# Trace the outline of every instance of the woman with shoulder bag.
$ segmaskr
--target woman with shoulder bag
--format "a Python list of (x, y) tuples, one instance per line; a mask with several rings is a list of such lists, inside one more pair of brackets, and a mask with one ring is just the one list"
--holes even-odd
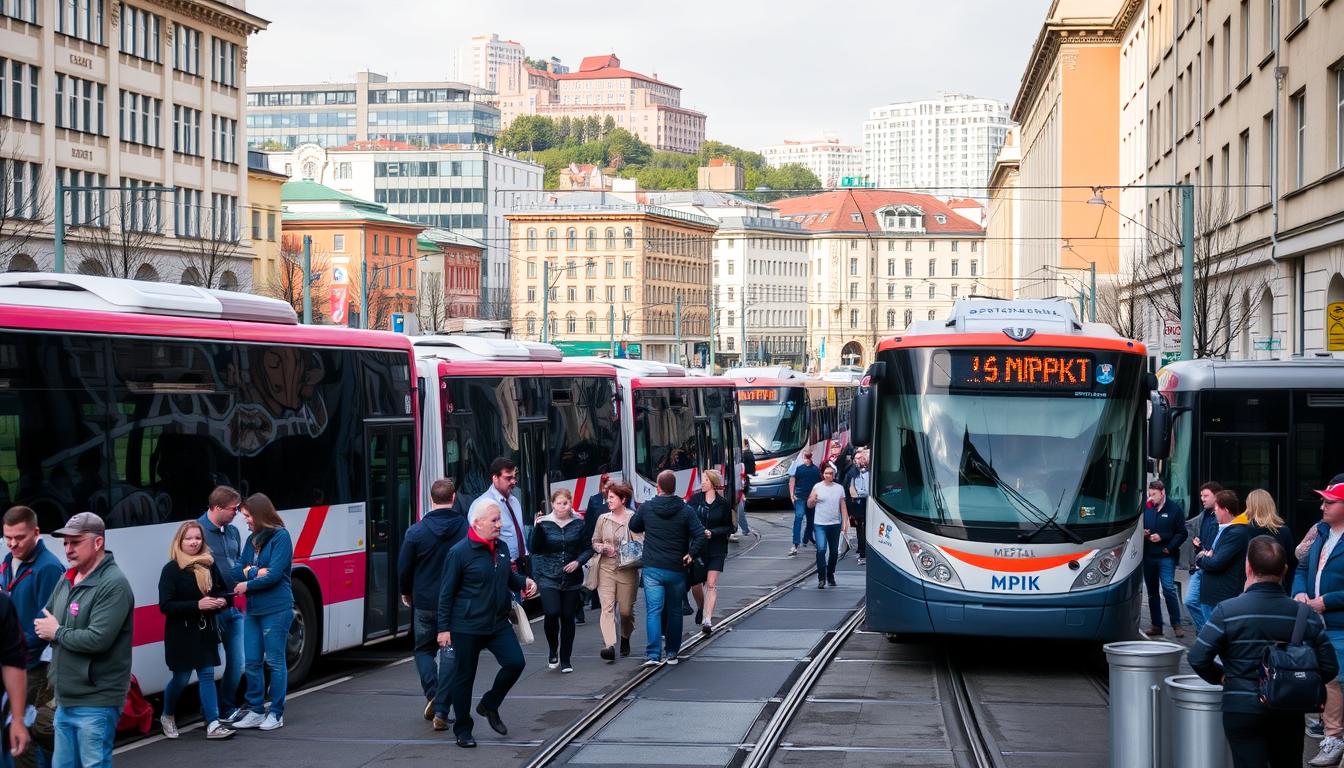
[(218, 652), (219, 634), (216, 619), (217, 613), (232, 607), (232, 597), (226, 590), (224, 579), (204, 541), (204, 532), (201, 524), (193, 520), (181, 524), (172, 539), (169, 562), (163, 567), (159, 582), (159, 607), (165, 617), (164, 650), (166, 663), (173, 675), (164, 690), (163, 712), (160, 721), (164, 736), (175, 739), (180, 735), (175, 720), (176, 706), (193, 673), (197, 675), (207, 739), (228, 739), (236, 732), (220, 721), (213, 669), (221, 663)]
[(631, 541), (643, 542), (643, 535), (629, 533), (628, 525), (633, 514), (628, 507), (633, 494), (632, 486), (623, 482), (610, 482), (607, 487), (607, 504), (609, 511), (601, 515), (596, 523), (591, 546), (598, 557), (595, 563), (590, 564), (590, 569), (596, 571), (595, 585), (601, 605), (600, 624), (604, 645), (600, 653), (604, 660), (611, 662), (615, 660), (617, 639), (616, 610), (620, 616), (619, 639), (620, 656), (625, 657), (630, 655), (630, 639), (634, 626), (634, 606), (641, 568), (632, 564), (627, 557), (625, 567), (621, 566), (621, 546)]
[(562, 673), (574, 672), (571, 660), (576, 618), (581, 603), (584, 577), (583, 566), (592, 556), (591, 540), (583, 538), (585, 522), (573, 513), (571, 491), (560, 487), (551, 494), (552, 513), (538, 518), (532, 532), (528, 548), (533, 557), (533, 576), (539, 588), (544, 616), (544, 630), (549, 646), (548, 669), (559, 667)]
[[(268, 496), (257, 492), (242, 502), (241, 511), (251, 532), (234, 567), (235, 594), (245, 596), (247, 601), (244, 622), (245, 665), (247, 688), (244, 713), (234, 724), (234, 728), (272, 730), (282, 727), (287, 683), (286, 645), (293, 616), (293, 595), (291, 581), (293, 541)], [(266, 688), (263, 664), (270, 673), (270, 711), (263, 716)]]
[[(733, 523), (733, 511), (728, 499), (723, 496), (723, 479), (719, 472), (711, 469), (704, 472), (702, 490), (692, 496), (689, 505), (696, 513), (705, 529), (706, 542), (700, 558), (703, 562), (703, 579), (697, 573), (692, 588), (699, 609), (695, 617), (705, 635), (712, 633), (712, 618), (717, 598), (717, 581), (725, 566), (729, 540)], [(693, 563), (692, 568), (698, 567)]]

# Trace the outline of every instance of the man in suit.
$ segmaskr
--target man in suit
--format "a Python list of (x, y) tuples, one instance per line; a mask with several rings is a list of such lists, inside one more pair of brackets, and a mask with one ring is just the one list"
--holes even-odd
[(1178, 505), (1167, 497), (1164, 484), (1158, 479), (1149, 483), (1144, 511), (1144, 541), (1143, 576), (1146, 587), (1150, 614), (1150, 628), (1144, 632), (1150, 637), (1162, 637), (1163, 627), (1159, 587), (1167, 605), (1168, 615), (1176, 637), (1185, 637), (1181, 624), (1180, 601), (1175, 584), (1175, 569), (1181, 546), (1187, 538), (1183, 513)]

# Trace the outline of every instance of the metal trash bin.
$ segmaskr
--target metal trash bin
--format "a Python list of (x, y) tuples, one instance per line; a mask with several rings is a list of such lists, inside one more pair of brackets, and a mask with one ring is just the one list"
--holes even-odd
[(1111, 736), (1110, 765), (1131, 768), (1164, 768), (1169, 750), (1165, 742), (1161, 725), (1161, 692), (1166, 678), (1176, 675), (1185, 647), (1176, 643), (1156, 641), (1124, 641), (1104, 645), (1109, 667), (1109, 687)]
[(1196, 675), (1176, 675), (1165, 678), (1165, 699), (1162, 720), (1167, 731), (1170, 748), (1170, 765), (1182, 768), (1224, 768), (1232, 764), (1230, 746), (1226, 740), (1221, 718), (1222, 686), (1207, 683)]

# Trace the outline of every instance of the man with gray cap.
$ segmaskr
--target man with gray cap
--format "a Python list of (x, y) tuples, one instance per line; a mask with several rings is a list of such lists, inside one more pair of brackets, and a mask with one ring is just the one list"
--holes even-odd
[(34, 621), (37, 636), (51, 644), (52, 658), (49, 667), (49, 682), (56, 699), (54, 768), (111, 765), (116, 725), (128, 691), (132, 664), (132, 623), (135, 599), (130, 585), (106, 547), (104, 520), (92, 512), (80, 512), (53, 534), (64, 539), (66, 559), (70, 566), (57, 585), (41, 616)]

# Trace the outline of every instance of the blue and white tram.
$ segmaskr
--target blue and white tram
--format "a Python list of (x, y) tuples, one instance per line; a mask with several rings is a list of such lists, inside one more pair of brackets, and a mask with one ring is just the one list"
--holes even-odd
[(948, 322), (917, 323), (905, 334), (882, 343), (856, 400), (855, 443), (871, 446), (875, 485), (868, 506), (867, 628), (879, 632), (1100, 639), (1135, 637), (1140, 605), (1145, 408), (1155, 380), (1145, 369), (1145, 347), (1117, 336), (1107, 325), (1081, 324), (1066, 301), (958, 301)]

